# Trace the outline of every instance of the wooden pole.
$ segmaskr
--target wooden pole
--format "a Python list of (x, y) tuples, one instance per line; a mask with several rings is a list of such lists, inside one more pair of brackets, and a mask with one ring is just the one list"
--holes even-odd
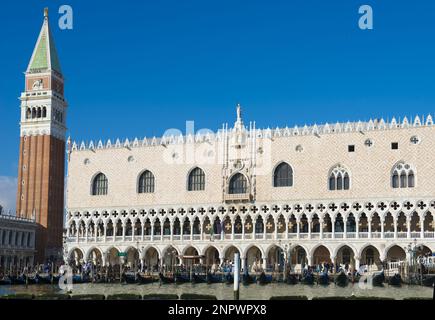
[(239, 272), (240, 268), (239, 263), (240, 265), (240, 260), (239, 253), (235, 253), (234, 258), (234, 271), (233, 275), (234, 283), (234, 300), (239, 300)]

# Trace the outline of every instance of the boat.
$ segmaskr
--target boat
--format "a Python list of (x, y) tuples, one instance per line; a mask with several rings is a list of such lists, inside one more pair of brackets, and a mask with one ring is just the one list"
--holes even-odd
[(40, 274), (37, 274), (36, 276), (38, 279), (38, 283), (41, 284), (51, 284), (52, 282), (52, 275), (49, 273), (44, 273)]
[(272, 282), (272, 276), (270, 275), (266, 275), (263, 271), (258, 278), (258, 282), (260, 285), (264, 285), (269, 283)]
[(175, 283), (175, 281), (174, 277), (171, 277), (165, 276), (161, 273), (159, 273), (159, 278), (161, 283), (166, 284)]
[(309, 272), (307, 273), (302, 277), (301, 282), (304, 284), (309, 285), (313, 285), (314, 283), (314, 277), (313, 273)]
[(389, 280), (389, 285), (394, 286), (401, 286), (402, 282), (402, 280), (400, 274), (396, 274), (398, 273), (394, 274), (394, 276), (390, 277)]
[(154, 277), (151, 275), (147, 275), (140, 273), (138, 273), (137, 276), (137, 282), (141, 284), (146, 284), (151, 283), (155, 281)]
[(329, 283), (329, 276), (327, 272), (323, 272), (319, 274), (318, 280), (318, 284), (323, 285), (328, 285)]
[(207, 281), (207, 276), (197, 274), (193, 274), (192, 277), (192, 283), (206, 283)]
[(373, 274), (372, 282), (373, 286), (383, 286), (383, 283), (385, 280), (384, 270), (380, 270), (382, 271)]
[(232, 284), (234, 281), (233, 276), (229, 271), (226, 275), (225, 273), (225, 283), (228, 284)]
[(27, 284), (37, 284), (39, 283), (39, 279), (37, 274), (29, 274), (31, 275), (27, 275)]
[(336, 276), (335, 280), (335, 284), (339, 286), (343, 287), (347, 286), (349, 280), (347, 276), (344, 271), (342, 271)]
[(222, 281), (222, 275), (207, 273), (206, 279), (208, 284), (215, 283), (221, 283)]
[(251, 284), (256, 283), (256, 277), (251, 276), (248, 272), (247, 272), (242, 275), (242, 281), (243, 285), (247, 285)]
[(178, 284), (186, 283), (191, 281), (189, 275), (186, 274), (176, 273), (174, 276), (175, 283)]
[(298, 277), (294, 274), (292, 274), (288, 273), (287, 276), (286, 282), (287, 284), (291, 284), (293, 285), (298, 283)]
[(136, 273), (132, 272), (125, 272), (122, 277), (124, 282), (126, 282), (128, 284), (132, 284), (137, 283), (138, 280), (137, 279)]
[(12, 280), (9, 276), (5, 276), (1, 279), (0, 280), (0, 285), (10, 285), (12, 284)]
[(13, 285), (19, 285), (26, 284), (26, 277), (23, 273), (22, 275), (10, 277), (10, 279)]
[(434, 285), (435, 281), (435, 276), (427, 276), (423, 278), (422, 284), (425, 286), (432, 287)]
[(73, 284), (77, 284), (90, 282), (90, 278), (86, 275), (78, 274), (74, 274), (72, 278)]

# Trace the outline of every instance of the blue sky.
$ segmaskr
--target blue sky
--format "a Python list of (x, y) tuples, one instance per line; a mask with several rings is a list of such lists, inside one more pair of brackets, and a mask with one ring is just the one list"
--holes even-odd
[[(375, 1), (362, 0), (238, 1), (175, 0), (151, 1), (28, 1), (9, 1), (2, 4), (1, 30), (8, 30), (2, 34), (0, 97), (2, 155), (0, 159), (0, 202), (13, 203), (10, 198), (15, 197), (13, 183), (17, 173), (19, 130), (19, 102), (17, 98), (23, 89), (25, 71), (41, 26), (44, 6), (49, 6), (51, 24), (66, 81), (65, 92), (69, 103), (68, 132), (75, 140), (126, 138), (160, 135), (168, 128), (184, 129), (186, 120), (195, 120), (196, 128), (218, 129), (222, 122), (234, 122), (236, 102), (242, 104), (245, 121), (255, 120), (258, 127), (288, 126), (385, 117), (433, 114), (435, 103), (435, 0), (408, 1), (389, 0)], [(61, 31), (57, 26), (58, 9), (61, 4), (70, 4), (74, 11), (74, 29)], [(371, 5), (374, 13), (374, 30), (358, 29), (358, 8), (365, 3)]]

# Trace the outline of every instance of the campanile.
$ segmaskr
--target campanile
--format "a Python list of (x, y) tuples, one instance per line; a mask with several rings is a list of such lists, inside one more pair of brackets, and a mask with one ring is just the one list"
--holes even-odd
[(42, 263), (48, 259), (54, 259), (61, 254), (63, 229), (64, 201), (64, 178), (65, 144), (67, 104), (64, 98), (64, 81), (53, 37), (49, 26), (48, 9), (45, 9), (43, 23), (27, 69), (25, 73), (25, 91), (21, 94), (20, 145), (18, 176), (17, 207), (17, 215), (26, 218), (34, 218), (37, 224), (35, 262)]

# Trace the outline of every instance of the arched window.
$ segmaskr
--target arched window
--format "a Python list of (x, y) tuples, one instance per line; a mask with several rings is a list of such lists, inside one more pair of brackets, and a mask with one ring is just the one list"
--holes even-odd
[(108, 189), (108, 182), (107, 178), (103, 173), (99, 173), (94, 179), (92, 183), (92, 195), (107, 195)]
[(196, 191), (205, 190), (205, 176), (204, 172), (201, 168), (195, 167), (190, 173), (188, 177), (188, 191)]
[(337, 165), (331, 169), (328, 180), (328, 186), (329, 190), (349, 190), (350, 188), (350, 176), (348, 172), (347, 173), (347, 169), (340, 165)]
[(32, 113), (30, 108), (27, 108), (26, 113), (26, 119), (30, 119), (31, 117), (31, 113)]
[(247, 193), (247, 188), (248, 186), (246, 178), (243, 174), (239, 173), (237, 173), (231, 177), (229, 184), (229, 194), (242, 194)]
[(46, 107), (43, 107), (42, 116), (44, 119), (47, 115), (47, 111)]
[(398, 162), (393, 168), (391, 174), (391, 184), (392, 188), (413, 188), (415, 185), (415, 171), (410, 165), (403, 162)]
[(288, 187), (293, 185), (293, 171), (290, 165), (284, 162), (277, 166), (274, 172), (273, 179), (273, 186), (276, 187)]
[(155, 181), (154, 176), (150, 171), (146, 170), (141, 174), (139, 178), (138, 189), (138, 193), (153, 193), (154, 191)]

